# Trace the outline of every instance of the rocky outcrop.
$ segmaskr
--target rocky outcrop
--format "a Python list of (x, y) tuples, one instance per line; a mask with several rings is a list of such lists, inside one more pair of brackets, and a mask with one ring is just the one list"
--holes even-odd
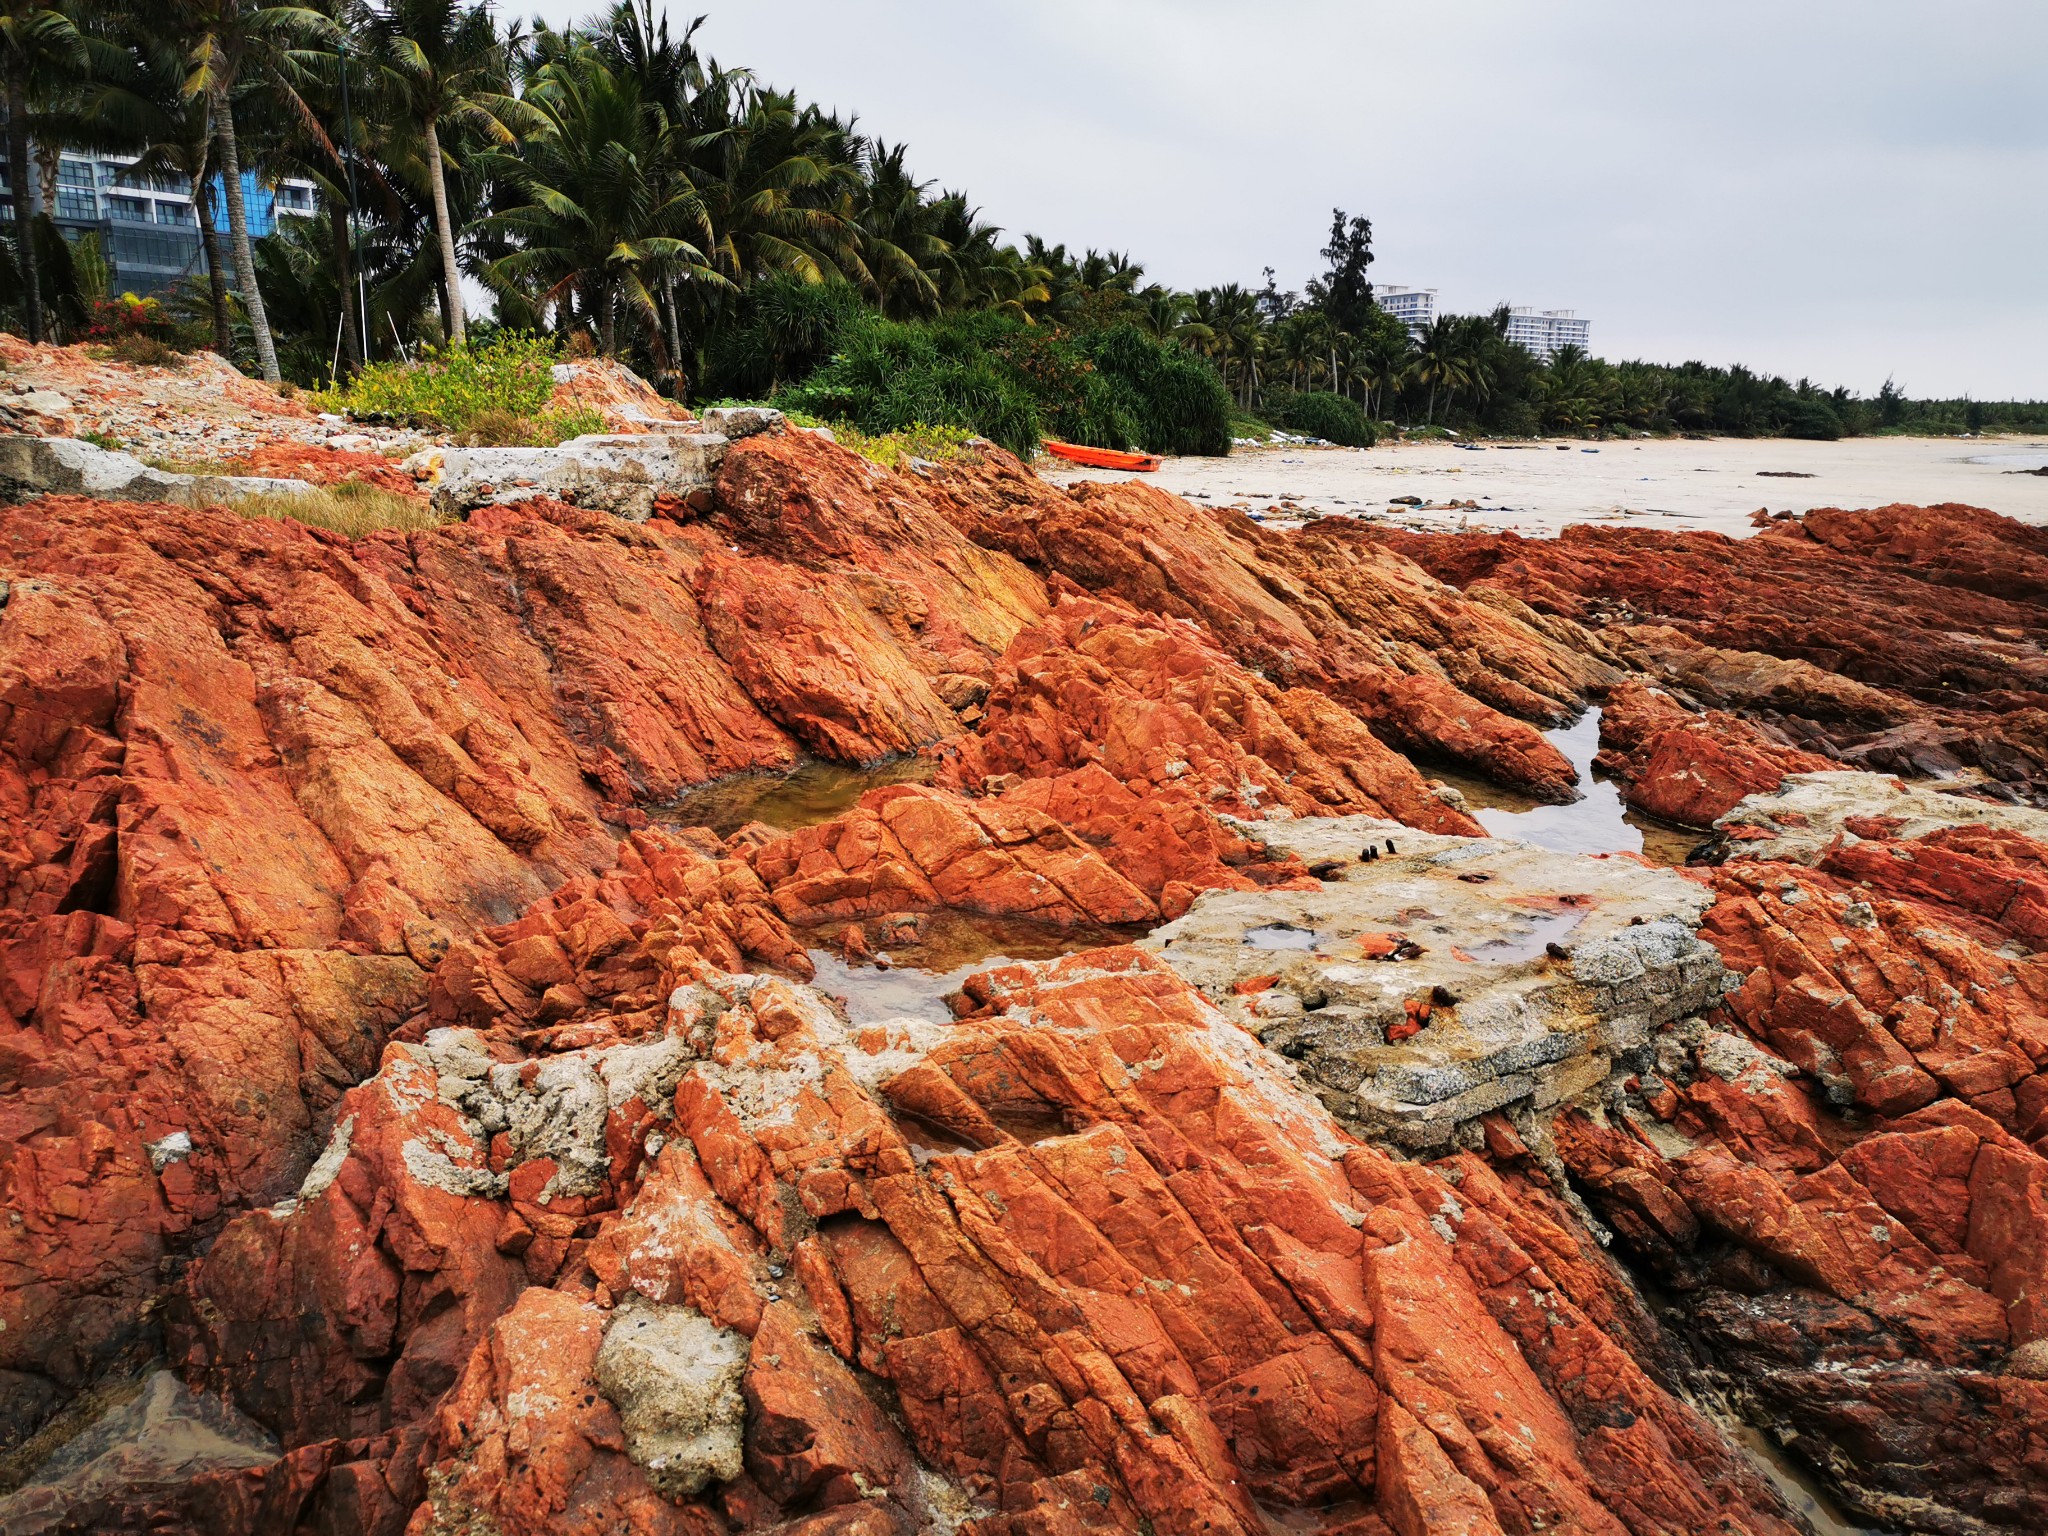
[(1827, 510), (1772, 520), (1750, 539), (1580, 525), (1543, 541), (1512, 535), (1429, 536), (1375, 528), (1367, 536), (1468, 591), (1510, 594), (1544, 614), (1597, 630), (1613, 652), (1699, 703), (1743, 711), (1793, 746), (1837, 756), (1850, 766), (1928, 777), (1976, 769), (2017, 797), (2041, 802), (2048, 779), (2048, 620), (2043, 609), (2041, 531), (1976, 508), (1895, 506), (1859, 512)]
[(1085, 483), (1061, 493), (993, 453), (988, 464), (945, 476), (946, 511), (976, 539), (1093, 593), (1117, 596), (1143, 611), (1194, 620), (1239, 661), (1285, 687), (1308, 686), (1360, 711), (1383, 740), (1419, 758), (1453, 761), (1544, 799), (1569, 802), (1576, 793), (1572, 767), (1527, 721), (1558, 724), (1588, 692), (1619, 675), (1595, 656), (1555, 644), (1508, 607), (1467, 601), (1411, 564), (1325, 523), (1296, 536), (1269, 533), (1239, 514), (1205, 511), (1141, 485)]
[(2042, 976), (2035, 905), (2048, 825), (2041, 813), (1909, 790), (1866, 773), (1794, 776), (1779, 793), (1747, 800), (1724, 820), (1716, 902), (1701, 927), (1738, 980), (1720, 1017), (1683, 1026), (1656, 1042), (1656, 1061), (1607, 1110), (1567, 1115), (1555, 1127), (1556, 1152), (1629, 1253), (1678, 1296), (1671, 1315), (1711, 1359), (1723, 1389), (1817, 1464), (1866, 1520), (1912, 1530), (2024, 1530), (2048, 1518), (2048, 1487), (2026, 1457), (2044, 1411), (2042, 1205), (2048, 979)]
[(1599, 723), (1602, 748), (1595, 765), (1620, 782), (1622, 798), (1632, 807), (1679, 826), (1708, 828), (1750, 795), (1774, 791), (1787, 774), (1827, 771), (1837, 765), (1829, 758), (1769, 738), (1758, 726), (1723, 711), (1693, 713), (1667, 694), (1639, 683), (1627, 683), (1608, 693)]
[[(1341, 1508), (1354, 1531), (1426, 1529), (1457, 1511), (1465, 1529), (1705, 1528), (1789, 1532), (1773, 1496), (1700, 1418), (1591, 1327), (1540, 1261), (1467, 1209), (1458, 1184), (1358, 1144), (1287, 1082), (1283, 1065), (1147, 954), (1110, 950), (990, 973), (975, 984), (976, 1010), (956, 1025), (849, 1028), (817, 994), (775, 979), (666, 972), (667, 1007), (626, 1039), (603, 1027), (572, 1052), (528, 1057), (499, 1022), (402, 1046), (341, 1108), (348, 1129), (290, 1209), (242, 1218), (193, 1273), (171, 1329), (181, 1363), (306, 1453), (416, 1413), (421, 1388), (454, 1377), (422, 1442), (396, 1450), (372, 1486), (421, 1489), (425, 1529), (485, 1518), (508, 1530), (697, 1529), (707, 1522), (906, 1532), (942, 1519), (991, 1530), (1263, 1531), (1266, 1513)], [(652, 1315), (750, 1341), (714, 1357), (745, 1361), (739, 1475), (661, 1496), (633, 1425), (651, 1412), (698, 1424), (704, 1386), (622, 1379), (606, 1362), (621, 1331)], [(1564, 1317), (1573, 1345), (1537, 1349), (1499, 1319), (1536, 1305)], [(295, 1514), (313, 1528), (367, 1485), (361, 1473), (326, 1483)], [(338, 1372), (356, 1382), (341, 1416), (308, 1402), (311, 1381)], [(299, 1317), (288, 1357), (264, 1317)]]
[[(287, 1194), (315, 1156), (340, 1094), (374, 1068), (386, 1040), (427, 1005), (431, 972), (446, 992), (499, 983), (471, 948), (553, 891), (561, 912), (633, 861), (616, 842), (647, 807), (728, 772), (788, 769), (805, 751), (857, 762), (925, 748), (978, 718), (1011, 643), (1050, 612), (1042, 579), (954, 526), (951, 495), (918, 475), (890, 475), (808, 433), (756, 431), (729, 449), (713, 509), (635, 523), (537, 498), (430, 533), (349, 541), (293, 524), (182, 508), (49, 495), (0, 523), (0, 1126), (0, 1170), (21, 1220), (0, 1229), (1, 1396), (29, 1424), (127, 1350), (149, 1350), (153, 1298), (231, 1212)], [(1272, 687), (1184, 634), (1163, 644), (1182, 658), (1109, 690), (1154, 716), (1151, 746), (1115, 758), (1151, 809), (1119, 840), (1090, 763), (1014, 761), (1023, 786), (1008, 796), (894, 793), (830, 830), (695, 852), (665, 888), (675, 938), (713, 964), (808, 970), (803, 925), (952, 907), (1076, 923), (1148, 923), (1212, 885), (1265, 887), (1308, 876), (1225, 829), (1210, 793), (1234, 773), (1298, 806), (1376, 810), (1455, 830), (1459, 817), (1328, 694)], [(551, 933), (504, 966), (548, 981), (515, 991), (539, 1028), (582, 1009)], [(1206, 706), (1168, 701), (1171, 669), (1195, 656), (1217, 673)], [(1206, 739), (1214, 756), (1199, 794), (1167, 770)]]
[[(1790, 1532), (1779, 1498), (1689, 1398), (1701, 1386), (1778, 1431), (1868, 1519), (1939, 1531), (2039, 1526), (2043, 1286), (2043, 836), (2033, 812), (1811, 768), (1989, 708), (1673, 616), (1642, 624), (1478, 581), (1461, 593), (1356, 528), (1278, 535), (1135, 488), (1049, 489), (1001, 455), (892, 475), (806, 432), (733, 438), (708, 496), (654, 504), (642, 523), (536, 496), (430, 533), (357, 540), (195, 510), (50, 497), (0, 523), (0, 1126), (0, 1424), (18, 1436), (160, 1350), (245, 1449), (79, 1503), (103, 1527), (245, 1530), (986, 1533), (1536, 1530)], [(1570, 785), (1539, 731), (1595, 696), (1631, 797), (1717, 829), (1712, 866), (1684, 874), (1494, 843), (1411, 760), (1450, 759), (1555, 799)], [(923, 915), (994, 917), (1087, 942), (1168, 922), (1153, 939), (957, 977), (950, 1024), (844, 1008), (803, 980), (898, 952)], [(817, 826), (651, 827), (646, 814), (707, 778), (929, 752), (934, 782), (880, 786)], [(1985, 556), (1940, 590), (1972, 645), (2023, 672), (2032, 632), (1999, 638), (1974, 605), (2033, 602)], [(1902, 513), (1825, 548), (1871, 583), (1937, 585)], [(1602, 1239), (1681, 1303), (1653, 1312)]]

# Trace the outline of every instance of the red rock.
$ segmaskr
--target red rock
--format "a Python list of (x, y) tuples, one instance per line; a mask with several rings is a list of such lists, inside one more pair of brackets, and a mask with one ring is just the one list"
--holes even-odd
[(1829, 758), (1772, 743), (1739, 718), (1719, 713), (1696, 716), (1639, 684), (1628, 684), (1614, 690), (1605, 700), (1601, 720), (1601, 767), (1621, 781), (1623, 798), (1636, 809), (1685, 827), (1709, 827), (1747, 795), (1775, 790), (1786, 774), (1829, 770), (1839, 766)]
[[(1577, 525), (1555, 539), (1529, 540), (1512, 534), (1448, 536), (1375, 529), (1366, 535), (1468, 591), (1512, 594), (1542, 614), (1614, 631), (1620, 660), (1640, 619), (1655, 621), (1630, 659), (1714, 705), (1768, 712), (1775, 727), (1795, 732), (1794, 744), (1829, 745), (1853, 766), (1925, 776), (1974, 765), (2030, 794), (2048, 778), (2048, 704), (2024, 637), (2040, 628), (2041, 532), (1976, 508), (1944, 506), (1815, 511), (1771, 526), (1749, 539)], [(1771, 659), (1800, 664), (1791, 671), (1762, 664)]]

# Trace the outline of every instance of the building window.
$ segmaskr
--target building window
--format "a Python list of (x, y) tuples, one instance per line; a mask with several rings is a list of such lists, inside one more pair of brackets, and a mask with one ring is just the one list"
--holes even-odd
[(60, 219), (79, 221), (96, 221), (98, 217), (97, 200), (90, 188), (81, 189), (59, 183), (56, 216)]
[(195, 211), (191, 205), (166, 202), (158, 202), (155, 206), (156, 220), (159, 224), (189, 226), (195, 222)]
[(147, 223), (150, 219), (150, 205), (146, 199), (110, 193), (105, 200), (108, 218)]

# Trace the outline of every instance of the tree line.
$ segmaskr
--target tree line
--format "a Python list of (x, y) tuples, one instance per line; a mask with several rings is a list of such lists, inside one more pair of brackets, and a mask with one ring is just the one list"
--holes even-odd
[[(1869, 430), (2048, 424), (2040, 407), (1909, 400), (1889, 385), (1873, 400), (1741, 369), (1605, 362), (1568, 348), (1544, 362), (1506, 339), (1506, 313), (1442, 317), (1414, 337), (1373, 301), (1371, 223), (1335, 211), (1320, 274), (1300, 293), (1231, 283), (1184, 293), (1151, 281), (1130, 257), (1005, 236), (964, 193), (915, 178), (906, 150), (702, 50), (702, 16), (675, 31), (649, 0), (626, 0), (572, 28), (497, 23), (487, 6), (451, 0), (169, 0), (148, 12), (106, 0), (0, 0), (7, 178), (18, 209), (0, 266), (0, 313), (36, 341), (91, 328), (94, 268), (49, 223), (59, 147), (138, 156), (130, 176), (168, 179), (196, 194), (204, 270), (172, 303), (195, 337), (273, 379), (309, 384), (493, 328), (551, 334), (564, 349), (620, 357), (678, 394), (767, 396), (783, 391), (886, 424), (910, 412), (1015, 439), (1044, 428), (1209, 446), (1270, 421), (1369, 442), (1376, 422), (1510, 434), (1687, 431), (1831, 436)], [(312, 181), (320, 211), (252, 239), (240, 172)], [(479, 323), (465, 290), (489, 293), (491, 316)], [(1096, 389), (1096, 372), (1113, 374), (1115, 400)]]

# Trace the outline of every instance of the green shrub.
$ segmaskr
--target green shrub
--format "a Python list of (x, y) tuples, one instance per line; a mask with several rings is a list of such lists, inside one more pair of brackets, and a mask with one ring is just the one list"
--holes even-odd
[(956, 426), (977, 432), (1023, 456), (1033, 453), (1046, 429), (1033, 391), (1002, 351), (1019, 323), (981, 314), (929, 324), (866, 319), (845, 336), (841, 351), (807, 380), (777, 395), (777, 405), (878, 436), (924, 424)]
[(118, 452), (126, 450), (123, 441), (112, 434), (99, 431), (86, 431), (79, 434), (79, 440), (87, 442), (104, 450)]
[(1164, 344), (1127, 324), (1088, 336), (1083, 345), (1088, 357), (1122, 397), (1123, 410), (1136, 422), (1138, 445), (1149, 453), (1219, 456), (1228, 453), (1232, 438), (1230, 396), (1214, 368), (1177, 346)]
[(1377, 439), (1373, 426), (1360, 405), (1349, 398), (1325, 391), (1313, 391), (1277, 398), (1271, 406), (1281, 425), (1290, 431), (1348, 447), (1371, 447)]
[(1837, 440), (1845, 434), (1842, 420), (1831, 407), (1819, 400), (1796, 397), (1786, 404), (1782, 431), (1789, 437), (1818, 440)]
[(455, 436), (455, 442), (464, 447), (495, 447), (556, 446), (574, 437), (603, 432), (604, 426), (602, 414), (592, 407), (578, 407), (573, 409), (544, 411), (534, 416), (523, 416), (500, 408), (477, 412)]
[(358, 419), (393, 421), (460, 433), (485, 413), (501, 413), (516, 418), (539, 418), (553, 395), (552, 367), (559, 354), (553, 338), (502, 331), (479, 343), (442, 349), (424, 348), (414, 363), (383, 362), (369, 365), (339, 389), (319, 392), (311, 399), (316, 408), (343, 412)]
[(957, 427), (986, 437), (1021, 456), (1030, 456), (1046, 436), (1102, 447), (1172, 453), (1228, 451), (1229, 397), (1208, 366), (1130, 328), (1076, 335), (985, 312), (928, 322), (894, 322), (868, 317), (844, 331), (837, 354), (804, 381), (777, 395), (778, 407), (879, 436), (927, 425)]
[(837, 443), (885, 468), (898, 470), (914, 459), (942, 462), (963, 457), (975, 435), (966, 429), (952, 426), (935, 426), (919, 423), (907, 429), (877, 436), (843, 424), (832, 429)]
[(89, 353), (99, 360), (116, 362), (137, 367), (157, 367), (178, 370), (185, 366), (187, 354), (151, 335), (140, 333), (124, 334), (110, 345), (87, 348)]
[(791, 276), (777, 276), (753, 284), (720, 319), (705, 349), (705, 383), (708, 390), (727, 394), (766, 397), (786, 385), (806, 378), (838, 352), (843, 337), (869, 315), (859, 291), (844, 283), (807, 283)]

